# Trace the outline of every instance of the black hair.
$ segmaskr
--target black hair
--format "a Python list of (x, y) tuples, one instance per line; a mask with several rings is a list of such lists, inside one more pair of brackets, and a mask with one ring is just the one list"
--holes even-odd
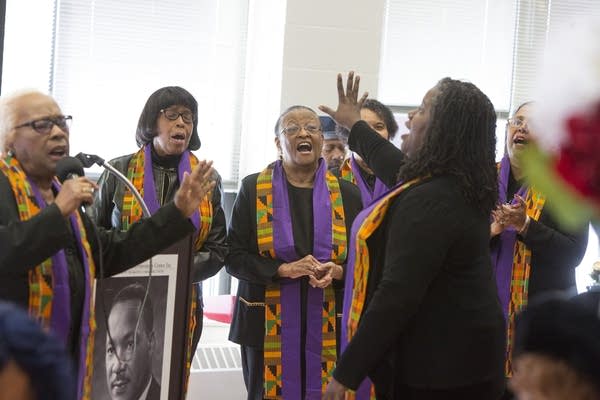
[(466, 200), (487, 216), (496, 204), (498, 195), (495, 155), (496, 137), (496, 114), (493, 105), (487, 96), (473, 84), (444, 77), (436, 86), (437, 92), (432, 101), (429, 121), (425, 129), (422, 145), (400, 170), (399, 175), (400, 180), (410, 180), (418, 177), (442, 175), (452, 175), (457, 177)]
[(37, 399), (44, 400), (62, 399), (67, 400), (75, 400), (77, 390), (74, 369), (70, 359), (62, 342), (55, 337), (43, 331), (40, 325), (28, 316), (25, 311), (10, 303), (0, 302), (0, 372), (8, 362), (13, 361), (26, 373)]
[(386, 106), (382, 103), (377, 100), (373, 99), (366, 99), (361, 108), (370, 110), (379, 116), (384, 122), (386, 126), (389, 136), (390, 141), (394, 138), (398, 130), (398, 125), (395, 119), (391, 110)]
[[(133, 283), (122, 288), (115, 296), (112, 303), (111, 310), (118, 303), (134, 300), (139, 300), (141, 306), (144, 301), (146, 290), (144, 286), (138, 283)], [(151, 297), (147, 295), (142, 314), (142, 320), (145, 326), (146, 333), (149, 335), (153, 330), (153, 307)]]
[(585, 379), (594, 386), (598, 393), (600, 393), (600, 322), (600, 291), (596, 288), (570, 298), (554, 295), (549, 295), (533, 300), (523, 312), (517, 315), (515, 323), (514, 344), (514, 357), (527, 353), (541, 354), (563, 362), (575, 370)]
[(307, 110), (315, 114), (315, 115), (319, 121), (320, 125), (320, 121), (316, 112), (311, 108), (307, 106), (299, 105), (293, 105), (284, 110), (280, 115), (277, 120), (274, 128), (274, 132), (276, 136), (279, 136), (281, 132), (281, 124), (283, 120), (284, 117), (291, 112), (302, 109)]
[(193, 127), (191, 139), (188, 145), (188, 149), (193, 150), (198, 150), (201, 145), (197, 130), (198, 120), (198, 104), (194, 97), (186, 90), (178, 86), (169, 86), (158, 89), (150, 95), (140, 115), (136, 132), (136, 141), (138, 146), (141, 147), (148, 143), (150, 143), (157, 134), (157, 119), (160, 114), (160, 110), (176, 105), (181, 105), (189, 108), (193, 115)]

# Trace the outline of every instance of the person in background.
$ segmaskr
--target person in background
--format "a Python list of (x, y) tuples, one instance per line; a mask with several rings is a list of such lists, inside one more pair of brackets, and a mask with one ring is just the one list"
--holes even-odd
[(325, 160), (329, 170), (336, 170), (340, 168), (346, 157), (346, 150), (347, 140), (343, 135), (339, 134), (335, 122), (330, 116), (321, 116), (319, 117), (323, 131), (324, 142), (323, 145), (322, 156)]
[[(211, 162), (202, 162), (184, 179), (172, 202), (164, 206), (153, 216), (131, 226), (129, 231), (97, 229), (86, 213), (81, 210), (81, 205), (92, 202), (96, 183), (85, 177), (68, 178), (61, 185), (55, 177), (57, 162), (69, 154), (69, 123), (72, 116), (65, 115), (52, 97), (36, 91), (27, 91), (0, 98), (0, 275), (0, 299), (16, 303), (28, 310), (29, 315), (64, 342), (77, 367), (77, 398), (88, 400), (91, 392), (90, 372), (93, 349), (95, 322), (92, 293), (94, 279), (114, 275), (138, 264), (192, 233), (195, 227), (190, 219), (203, 197), (215, 187)], [(102, 258), (105, 270), (97, 272), (96, 268)]]
[[(200, 149), (200, 140), (197, 129), (199, 116), (197, 101), (186, 89), (176, 86), (168, 86), (156, 90), (147, 100), (140, 115), (135, 136), (137, 144), (140, 148), (136, 153), (123, 156), (110, 161), (111, 165), (128, 177), (143, 197), (151, 212), (155, 212), (163, 205), (172, 200), (183, 179), (184, 174), (198, 164), (198, 159), (191, 151)], [(203, 197), (192, 217), (196, 222), (194, 245), (193, 264), (191, 273), (192, 295), (195, 300), (190, 311), (189, 328), (192, 338), (191, 347), (187, 349), (188, 371), (202, 332), (203, 320), (202, 281), (216, 274), (222, 268), (227, 251), (225, 215), (222, 206), (222, 190), (220, 177), (215, 171), (211, 178), (217, 183), (215, 189)], [(99, 189), (96, 194), (93, 205), (96, 223), (100, 226), (126, 230), (141, 217), (141, 208), (131, 192), (112, 175), (105, 171), (98, 180)]]
[(515, 346), (513, 369), (513, 375), (508, 384), (519, 400), (535, 399), (540, 400), (600, 400), (600, 291), (590, 291), (571, 298), (555, 296), (542, 300), (534, 301), (521, 313), (516, 317)]
[(71, 362), (64, 346), (59, 340), (52, 335), (44, 332), (38, 323), (28, 317), (25, 311), (12, 304), (5, 302), (0, 302), (0, 400), (75, 400), (75, 379)]
[[(340, 173), (342, 178), (355, 184), (360, 188), (363, 204), (366, 208), (373, 200), (389, 190), (389, 186), (376, 176), (373, 171), (358, 153), (352, 152), (351, 156), (345, 161), (340, 169)], [(383, 138), (391, 142), (395, 136), (398, 130), (398, 126), (391, 110), (380, 102), (374, 99), (367, 99), (362, 105), (360, 112), (361, 118), (364, 121)], [(345, 131), (344, 137), (348, 135), (348, 131), (342, 127), (341, 130)]]
[[(404, 132), (406, 133), (401, 134), (401, 142), (400, 149), (405, 155), (406, 153), (410, 147), (410, 136), (409, 132)], [(405, 124), (408, 129), (410, 129), (410, 121), (414, 115), (416, 111), (417, 110), (410, 110), (408, 114), (408, 118)]]
[(377, 399), (498, 399), (504, 388), (503, 366), (505, 334), (504, 321), (498, 300), (489, 257), (489, 216), (497, 200), (497, 177), (495, 165), (495, 110), (488, 98), (473, 84), (445, 78), (427, 92), (421, 105), (410, 121), (410, 157), (405, 161), (401, 152), (371, 129), (361, 118), (360, 110), (367, 95), (358, 100), (358, 79), (350, 72), (345, 89), (338, 74), (339, 105), (336, 111), (324, 106), (319, 108), (350, 130), (349, 142), (385, 143), (370, 151), (368, 156), (378, 160), (382, 171), (388, 171), (401, 164), (399, 184), (360, 213), (354, 223), (346, 279), (342, 339), (343, 350), (323, 399), (344, 399), (347, 390), (357, 390), (367, 376), (374, 382)]
[(520, 158), (529, 144), (535, 140), (535, 134), (529, 125), (529, 118), (534, 103), (526, 102), (518, 107), (512, 117), (508, 119), (506, 130), (506, 151), (498, 167), (498, 183), (499, 201), (492, 215), (491, 230), (491, 243), (492, 263), (495, 273), (499, 297), (507, 324), (508, 334), (507, 338), (505, 371), (507, 376), (511, 375), (512, 334), (514, 327), (514, 317), (527, 303), (531, 299), (554, 292), (564, 292), (571, 295), (576, 295), (575, 269), (582, 259), (587, 248), (588, 230), (587, 226), (575, 232), (570, 232), (560, 227), (547, 211), (545, 195), (526, 183), (526, 172), (522, 167)]
[(105, 363), (108, 391), (113, 400), (135, 400), (139, 399), (152, 400), (160, 400), (161, 383), (152, 374), (152, 360), (157, 347), (154, 329), (154, 313), (151, 296), (145, 296), (146, 288), (139, 284), (131, 284), (121, 289), (115, 296), (107, 317), (107, 325)]
[(348, 245), (348, 237), (353, 219), (362, 206), (358, 189), (348, 182), (340, 180), (328, 171), (326, 163), (321, 157), (323, 138), (319, 117), (312, 109), (304, 106), (294, 106), (285, 110), (278, 118), (275, 128), (275, 144), (281, 158), (261, 172), (244, 177), (234, 205), (228, 239), (231, 247), (226, 263), (228, 272), (239, 280), (237, 299), (229, 339), (241, 345), (243, 373), (249, 399), (291, 399), (320, 398), (336, 359), (339, 330), (337, 317), (341, 312), (344, 267)]

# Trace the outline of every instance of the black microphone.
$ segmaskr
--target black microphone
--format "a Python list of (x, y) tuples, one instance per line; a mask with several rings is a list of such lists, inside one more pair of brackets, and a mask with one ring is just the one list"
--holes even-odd
[(96, 164), (100, 166), (104, 166), (105, 160), (97, 155), (87, 154), (80, 152), (74, 157), (78, 160), (83, 164), (83, 167), (88, 168), (92, 166), (94, 164)]
[(62, 184), (66, 179), (70, 179), (76, 177), (85, 176), (82, 162), (76, 158), (67, 156), (61, 159), (57, 162), (56, 169), (56, 175)]
[[(82, 167), (88, 168), (95, 164), (103, 167), (118, 180), (124, 184), (133, 194), (136, 199), (140, 204), (144, 217), (150, 217), (151, 214), (141, 195), (131, 182), (127, 178), (127, 177), (99, 156), (85, 153), (79, 153), (74, 157), (66, 157), (66, 158), (76, 160)], [(81, 175), (83, 177), (83, 170)]]

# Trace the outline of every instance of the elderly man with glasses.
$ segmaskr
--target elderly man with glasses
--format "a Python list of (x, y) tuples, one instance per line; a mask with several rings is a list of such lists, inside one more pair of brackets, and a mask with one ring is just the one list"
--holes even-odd
[(145, 260), (177, 241), (194, 232), (194, 226), (189, 218), (198, 207), (201, 198), (214, 188), (215, 182), (209, 179), (213, 172), (210, 163), (202, 162), (183, 181), (172, 202), (164, 207), (153, 216), (127, 231), (96, 229), (91, 220), (80, 208), (82, 204), (92, 202), (96, 184), (84, 176), (67, 180), (61, 185), (55, 177), (57, 163), (69, 154), (69, 116), (65, 116), (53, 98), (40, 92), (29, 91), (16, 93), (0, 100), (0, 299), (18, 304), (28, 310), (30, 316), (61, 340), (70, 352), (76, 365), (78, 374), (77, 387), (72, 388), (78, 399), (90, 399), (91, 355), (93, 351), (95, 323), (92, 294), (94, 278), (100, 277), (95, 268), (100, 259), (104, 260), (104, 276), (116, 274)]

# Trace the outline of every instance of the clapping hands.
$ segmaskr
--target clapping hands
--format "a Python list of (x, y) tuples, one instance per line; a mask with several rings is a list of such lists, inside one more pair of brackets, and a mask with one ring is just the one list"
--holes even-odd
[(506, 229), (511, 227), (517, 231), (522, 231), (526, 223), (527, 218), (525, 201), (520, 195), (515, 195), (516, 203), (514, 204), (502, 204), (497, 206), (495, 210), (492, 211), (491, 235), (494, 236), (501, 233)]

